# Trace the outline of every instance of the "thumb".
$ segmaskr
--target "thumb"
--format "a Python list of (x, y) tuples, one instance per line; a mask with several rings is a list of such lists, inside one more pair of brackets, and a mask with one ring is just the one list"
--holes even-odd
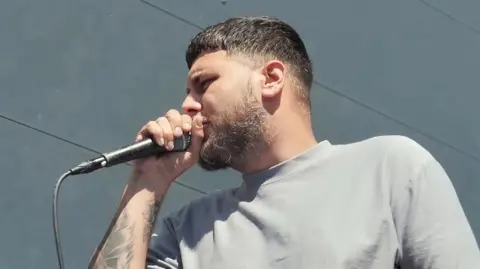
[(203, 143), (204, 135), (203, 125), (204, 117), (203, 117), (199, 115), (195, 115), (192, 121), (191, 138), (191, 142), (190, 146), (188, 150), (192, 153), (198, 153), (200, 150), (202, 143)]

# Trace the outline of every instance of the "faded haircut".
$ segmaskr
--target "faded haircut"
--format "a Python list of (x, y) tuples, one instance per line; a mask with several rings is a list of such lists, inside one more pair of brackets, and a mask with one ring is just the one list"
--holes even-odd
[(269, 60), (275, 59), (284, 62), (293, 72), (291, 73), (297, 90), (296, 92), (301, 102), (310, 107), (310, 89), (313, 81), (312, 64), (304, 44), (298, 33), (288, 24), (276, 18), (268, 17), (235, 17), (225, 21), (209, 26), (196, 35), (191, 41), (186, 51), (186, 60), (189, 70), (198, 57), (205, 53), (223, 50), (227, 52), (227, 55), (238, 55), (245, 56), (256, 61), (259, 60), (263, 63)]

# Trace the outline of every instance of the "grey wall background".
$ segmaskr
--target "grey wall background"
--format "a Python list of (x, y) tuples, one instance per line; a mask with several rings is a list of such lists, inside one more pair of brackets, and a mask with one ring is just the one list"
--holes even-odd
[[(346, 143), (384, 134), (401, 134), (413, 138), (433, 153), (450, 175), (477, 236), (480, 237), (480, 178), (480, 130), (478, 102), (480, 98), (480, 2), (471, 0), (433, 0), (421, 1), (367, 0), (277, 1), (231, 0), (224, 4), (219, 0), (150, 0), (149, 4), (136, 0), (43, 0), (0, 1), (0, 173), (3, 184), (0, 190), (0, 268), (53, 268), (57, 267), (52, 229), (51, 206), (53, 187), (58, 177), (68, 169), (98, 152), (106, 151), (131, 142), (143, 123), (164, 113), (170, 108), (179, 108), (184, 95), (184, 78), (187, 71), (184, 61), (184, 51), (188, 41), (202, 27), (234, 15), (275, 15), (292, 24), (303, 36), (314, 61), (316, 82), (312, 90), (315, 131), (320, 139), (327, 139), (334, 143)], [(63, 186), (60, 199), (60, 226), (67, 268), (85, 268), (92, 252), (102, 236), (115, 210), (129, 167), (125, 165), (87, 175), (70, 178)], [(241, 180), (234, 172), (206, 173), (195, 168), (180, 179), (170, 192), (162, 213), (167, 214), (189, 201), (213, 190), (236, 185)]]

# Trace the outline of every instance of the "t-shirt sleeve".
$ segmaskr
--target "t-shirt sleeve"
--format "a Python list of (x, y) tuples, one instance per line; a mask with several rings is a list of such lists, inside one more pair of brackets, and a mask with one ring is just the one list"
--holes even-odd
[(175, 235), (174, 230), (171, 224), (168, 220), (168, 218), (162, 219), (160, 225), (152, 235), (149, 248), (147, 253), (146, 268), (153, 269), (177, 269), (181, 268), (180, 259), (180, 254), (178, 241)]
[(432, 157), (427, 160), (421, 168), (408, 179), (404, 180), (401, 184), (396, 186), (393, 197), (393, 213), (401, 246), (401, 257), (399, 264), (401, 269), (465, 269), (480, 268), (480, 252), (474, 235), (466, 217), (451, 181), (441, 165)]

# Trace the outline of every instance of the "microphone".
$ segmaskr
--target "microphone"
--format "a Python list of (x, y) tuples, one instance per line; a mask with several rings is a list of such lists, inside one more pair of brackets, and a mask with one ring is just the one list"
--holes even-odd
[(163, 146), (159, 146), (156, 142), (151, 139), (147, 139), (131, 144), (110, 152), (101, 154), (101, 156), (83, 162), (70, 170), (71, 175), (84, 174), (92, 172), (99, 169), (112, 166), (130, 161), (136, 159), (144, 158), (157, 155), (157, 157), (169, 152), (180, 152), (184, 151), (189, 147), (191, 140), (191, 133), (184, 133), (179, 137), (175, 137), (174, 142), (174, 147), (172, 150), (168, 150)]

